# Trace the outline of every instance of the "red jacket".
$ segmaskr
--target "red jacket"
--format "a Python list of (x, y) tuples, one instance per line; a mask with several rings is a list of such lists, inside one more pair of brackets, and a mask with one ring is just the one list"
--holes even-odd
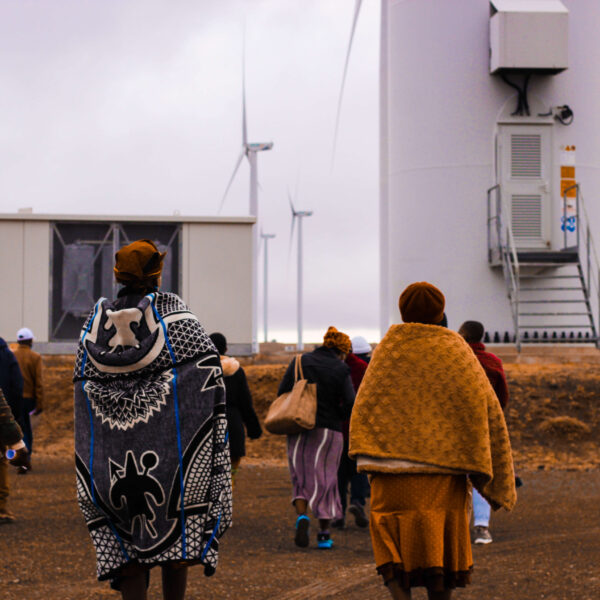
[(509, 399), (509, 394), (508, 387), (503, 367), (502, 362), (496, 355), (485, 351), (485, 345), (482, 343), (469, 343), (470, 346), (484, 369), (489, 380), (494, 390), (503, 409), (507, 406)]
[[(350, 368), (350, 374), (355, 392), (357, 391), (363, 378), (368, 366), (366, 362), (359, 358), (354, 353), (349, 353), (346, 358), (346, 363)], [(349, 434), (349, 420), (342, 422), (342, 432), (345, 440), (348, 440)]]

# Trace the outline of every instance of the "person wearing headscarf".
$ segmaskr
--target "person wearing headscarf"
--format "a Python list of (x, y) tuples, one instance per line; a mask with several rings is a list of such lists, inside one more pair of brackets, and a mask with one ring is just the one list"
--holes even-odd
[(356, 399), (350, 426), (350, 455), (356, 458), (359, 471), (371, 473), (370, 529), (376, 566), (394, 599), (410, 600), (412, 587), (426, 586), (429, 599), (448, 600), (452, 589), (469, 584), (473, 564), (469, 532), (469, 479), (495, 510), (502, 507), (510, 511), (517, 501), (510, 443), (501, 407), (482, 367), (464, 339), (458, 334), (442, 326), (445, 298), (439, 289), (427, 282), (418, 282), (407, 287), (400, 296), (399, 307), (404, 324), (392, 325), (376, 348)]
[(109, 580), (126, 600), (145, 600), (150, 568), (161, 566), (164, 598), (182, 600), (185, 595), (188, 565), (202, 564), (207, 577), (216, 571), (220, 538), (231, 524), (231, 478), (225, 407), (225, 388), (218, 352), (196, 317), (176, 294), (159, 291), (164, 255), (152, 241), (143, 239), (127, 245), (116, 252), (114, 272), (117, 282), (123, 285), (114, 302), (100, 297), (83, 326), (77, 351), (74, 378), (75, 400), (75, 449), (78, 501), (96, 551), (98, 580)]
[(300, 547), (309, 546), (309, 528), (310, 520), (307, 514), (309, 508), (319, 523), (319, 530), (317, 534), (317, 548), (328, 549), (333, 545), (329, 530), (330, 521), (343, 517), (337, 481), (337, 474), (343, 446), (342, 421), (348, 418), (351, 412), (355, 395), (348, 365), (343, 361), (351, 351), (351, 342), (348, 336), (331, 325), (325, 334), (323, 344), (312, 351), (297, 357), (290, 363), (279, 386), (278, 395), (291, 391), (294, 385), (296, 360), (300, 360), (304, 377), (310, 383), (316, 383), (317, 401), (316, 423), (314, 429), (287, 437), (288, 460), (293, 490), (292, 502), (297, 513), (295, 543)]
[(254, 408), (251, 394), (244, 369), (240, 365), (239, 361), (232, 357), (227, 355), (227, 338), (221, 333), (215, 332), (209, 335), (220, 355), (221, 365), (223, 371), (226, 393), (226, 411), (228, 427), (232, 470), (232, 482), (239, 469), (242, 459), (246, 455), (245, 440), (245, 428), (250, 439), (259, 439), (262, 434), (262, 429)]

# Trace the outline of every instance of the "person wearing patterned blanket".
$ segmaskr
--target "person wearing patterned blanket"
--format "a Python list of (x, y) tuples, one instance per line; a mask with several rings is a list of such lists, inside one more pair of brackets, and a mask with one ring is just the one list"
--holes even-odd
[(184, 599), (188, 564), (203, 564), (206, 576), (214, 574), (218, 559), (219, 539), (232, 523), (231, 476), (225, 409), (225, 391), (219, 355), (200, 323), (177, 295), (158, 291), (163, 255), (150, 240), (140, 240), (124, 247), (116, 255), (115, 276), (124, 285), (114, 302), (100, 297), (84, 324), (77, 351), (74, 376), (76, 479), (78, 501), (96, 551), (98, 580), (111, 580), (111, 586), (121, 591), (124, 600), (145, 600), (149, 569), (161, 565), (164, 598)]
[(515, 485), (510, 444), (502, 409), (481, 365), (462, 336), (439, 325), (443, 320), (445, 300), (441, 291), (431, 284), (421, 282), (410, 285), (400, 296), (400, 309), (404, 324), (392, 325), (376, 349), (359, 390), (351, 418), (349, 454), (357, 459), (358, 471), (371, 473), (370, 529), (376, 565), (394, 599), (410, 600), (412, 587), (425, 586), (430, 600), (448, 600), (453, 588), (468, 585), (473, 564), (469, 533), (469, 479), (494, 508), (512, 509), (516, 501)]

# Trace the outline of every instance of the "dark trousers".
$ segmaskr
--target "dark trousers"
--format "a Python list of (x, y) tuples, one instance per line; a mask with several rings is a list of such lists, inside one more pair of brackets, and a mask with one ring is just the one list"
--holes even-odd
[(30, 398), (23, 398), (22, 409), (21, 414), (18, 421), (23, 433), (23, 440), (30, 454), (32, 453), (33, 441), (33, 435), (31, 426), (30, 415), (29, 413), (35, 409), (36, 403), (34, 399)]
[(356, 462), (348, 456), (348, 441), (344, 440), (344, 448), (338, 470), (338, 485), (342, 506), (342, 514), (345, 515), (347, 504), (348, 484), (350, 484), (350, 503), (364, 506), (370, 490), (368, 479), (366, 473), (358, 473)]

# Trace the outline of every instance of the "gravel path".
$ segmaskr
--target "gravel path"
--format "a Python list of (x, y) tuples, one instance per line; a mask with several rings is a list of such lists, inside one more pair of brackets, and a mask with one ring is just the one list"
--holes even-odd
[[(351, 525), (334, 536), (336, 546), (330, 551), (317, 551), (313, 538), (309, 549), (297, 549), (293, 543), (293, 512), (289, 502), (288, 474), (285, 467), (273, 463), (265, 466), (253, 461), (243, 465), (236, 482), (234, 509), (234, 526), (223, 539), (220, 565), (214, 578), (205, 578), (199, 567), (190, 570), (189, 599), (256, 599), (301, 600), (313, 598), (330, 598), (352, 600), (387, 599), (388, 595), (374, 572), (368, 531)], [(474, 548), (475, 566), (472, 587), (455, 592), (454, 598), (468, 600), (597, 600), (600, 596), (600, 470), (586, 472), (538, 471), (520, 473), (525, 481), (514, 513), (495, 513), (492, 524), (493, 545)], [(11, 507), (19, 522), (0, 527), (0, 599), (8, 600), (117, 600), (120, 596), (95, 579), (94, 553), (75, 500), (74, 473), (71, 460), (48, 458), (37, 462), (35, 471), (26, 476), (12, 476)], [(153, 574), (149, 596), (150, 600), (161, 599), (158, 574)], [(425, 599), (424, 590), (413, 593), (414, 600)]]

